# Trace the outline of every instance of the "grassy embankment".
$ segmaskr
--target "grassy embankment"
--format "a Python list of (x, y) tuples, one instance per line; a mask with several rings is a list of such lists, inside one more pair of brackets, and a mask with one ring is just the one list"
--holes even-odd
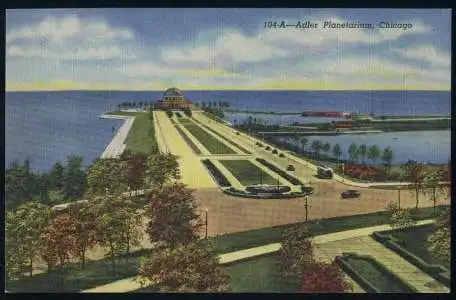
[(277, 184), (277, 179), (272, 177), (259, 168), (248, 160), (220, 160), (219, 162), (225, 166), (239, 181), (241, 184), (246, 186), (258, 184), (266, 184), (273, 185)]
[[(5, 287), (13, 292), (75, 292), (91, 288), (125, 278), (135, 276), (141, 260), (149, 256), (152, 250), (139, 250), (128, 255), (128, 263), (124, 257), (119, 257), (116, 267), (116, 274), (113, 275), (109, 258), (93, 261), (88, 261), (83, 271), (79, 264), (70, 264), (65, 271), (56, 270), (36, 275), (31, 278), (25, 278), (7, 283)], [(257, 292), (274, 290), (287, 291), (289, 283), (283, 285), (280, 277), (275, 276), (276, 268), (274, 255), (254, 258), (227, 265), (231, 274), (235, 276), (232, 280), (233, 291), (253, 291), (252, 286), (260, 287), (264, 289)], [(279, 242), (284, 230), (294, 224), (290, 224), (208, 238), (218, 253), (226, 253), (248, 248)], [(368, 214), (334, 218), (316, 221), (311, 221), (307, 223), (312, 232), (317, 235), (378, 225), (388, 223), (389, 217), (386, 211)], [(432, 218), (434, 212), (432, 208), (419, 208), (413, 215), (416, 220), (420, 220)], [(264, 282), (266, 277), (269, 282)]]
[[(205, 147), (211, 154), (237, 154), (234, 150), (227, 146), (197, 125), (192, 122), (188, 120), (180, 123)], [(187, 122), (191, 122), (192, 123), (187, 123)]]

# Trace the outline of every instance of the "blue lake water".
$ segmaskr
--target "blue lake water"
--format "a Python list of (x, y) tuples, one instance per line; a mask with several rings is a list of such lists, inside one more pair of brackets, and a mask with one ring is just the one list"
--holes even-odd
[[(116, 109), (117, 105), (122, 102), (135, 102), (157, 100), (162, 96), (162, 91), (66, 91), (64, 92), (6, 92), (5, 103), (6, 133), (5, 168), (14, 160), (22, 161), (27, 158), (31, 159), (32, 168), (38, 171), (48, 171), (56, 161), (65, 161), (68, 155), (82, 155), (86, 166), (99, 157), (114, 135), (113, 127), (118, 128), (122, 121), (97, 118), (104, 112)], [(451, 110), (451, 99), (450, 92), (425, 92), (411, 91), (405, 92), (317, 91), (183, 91), (187, 98), (195, 102), (208, 101), (228, 101), (232, 108), (254, 110), (299, 112), (305, 110), (321, 110), (350, 111), (363, 114), (372, 112), (378, 115), (442, 115), (449, 114)], [(433, 155), (425, 150), (424, 141), (430, 140), (432, 144), (439, 145), (435, 151), (442, 162), (446, 162), (450, 155), (450, 136), (448, 132), (443, 131), (436, 133), (395, 133), (402, 136), (398, 141), (409, 141), (398, 146), (396, 155), (399, 160), (403, 152), (408, 157), (419, 160), (432, 161)], [(286, 124), (305, 119), (298, 116), (270, 116)], [(374, 144), (381, 146), (381, 135), (369, 135)], [(339, 136), (337, 137), (319, 137), (319, 139), (328, 138), (348, 139), (363, 138), (359, 136)], [(326, 118), (305, 118), (306, 121), (322, 122)]]
[[(311, 136), (305, 137), (309, 140), (308, 145), (309, 147), (314, 140), (319, 140), (324, 143), (328, 142), (331, 146), (331, 152), (334, 144), (340, 144), (344, 159), (348, 159), (348, 149), (351, 143), (359, 145), (364, 144), (368, 147), (376, 145), (382, 150), (389, 146), (393, 152), (393, 163), (405, 163), (408, 159), (412, 159), (421, 162), (425, 163), (429, 162), (434, 163), (447, 163), (451, 156), (451, 132), (447, 130), (445, 131), (423, 131), (395, 132), (368, 134), (350, 134), (334, 136)], [(285, 137), (279, 139), (289, 139)]]

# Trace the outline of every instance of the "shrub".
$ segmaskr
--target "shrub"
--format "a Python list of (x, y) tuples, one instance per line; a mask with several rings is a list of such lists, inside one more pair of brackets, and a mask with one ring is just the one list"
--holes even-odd
[(257, 142), (256, 145), (260, 147), (263, 147), (263, 144), (259, 142)]
[(232, 185), (230, 183), (228, 180), (224, 175), (210, 160), (206, 159), (201, 162), (209, 169), (210, 172), (214, 177), (220, 186), (224, 187), (228, 187)]
[(265, 150), (271, 150), (271, 147), (270, 146), (266, 146)]
[(295, 167), (292, 165), (288, 165), (286, 169), (288, 171), (295, 171)]
[(285, 157), (285, 156), (282, 152), (281, 154), (280, 152), (279, 157)]
[(272, 154), (278, 154), (278, 151), (275, 149), (273, 149), (272, 152)]
[(292, 176), (286, 172), (274, 165), (261, 158), (256, 158), (256, 160), (284, 178), (294, 185), (303, 185), (303, 183), (298, 179)]
[(240, 135), (240, 133), (238, 132), (236, 132), (236, 135)]

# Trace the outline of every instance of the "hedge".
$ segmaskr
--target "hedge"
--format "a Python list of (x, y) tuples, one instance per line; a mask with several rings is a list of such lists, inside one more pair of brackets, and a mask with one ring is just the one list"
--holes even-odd
[(423, 271), (438, 281), (447, 286), (450, 287), (451, 283), (451, 279), (446, 268), (440, 265), (434, 264), (429, 264), (422, 259), (401, 246), (396, 238), (387, 233), (393, 230), (391, 230), (384, 232), (374, 232), (371, 236), (373, 239), (381, 243), (388, 248), (392, 250), (398, 254), (403, 258)]
[(277, 194), (272, 193), (266, 194), (254, 194), (243, 191), (237, 190), (233, 188), (228, 188), (230, 189), (223, 189), (223, 192), (229, 195), (246, 198), (261, 199), (288, 199), (302, 197), (308, 195), (304, 193), (293, 192), (286, 194)]
[(338, 265), (350, 276), (365, 290), (372, 293), (383, 293), (385, 292), (376, 287), (375, 284), (363, 277), (361, 273), (350, 265), (346, 260), (350, 258), (353, 259), (361, 259), (370, 262), (381, 273), (387, 276), (389, 280), (393, 282), (403, 290), (409, 293), (417, 293), (417, 290), (413, 287), (399, 278), (388, 270), (385, 266), (369, 255), (360, 255), (356, 253), (344, 253), (340, 256), (336, 256), (335, 260)]
[[(175, 123), (175, 127), (183, 139), (187, 144), (192, 149), (195, 154), (199, 154), (203, 153), (201, 151), (179, 126), (176, 124)], [(170, 120), (174, 122), (174, 120), (172, 119)]]
[(300, 180), (289, 174), (276, 166), (261, 158), (256, 158), (256, 160), (268, 168), (287, 180), (294, 185), (305, 185)]
[(232, 185), (231, 184), (221, 171), (208, 159), (204, 159), (206, 160), (202, 160), (202, 162), (210, 172), (213, 176), (217, 182), (221, 187), (229, 187)]

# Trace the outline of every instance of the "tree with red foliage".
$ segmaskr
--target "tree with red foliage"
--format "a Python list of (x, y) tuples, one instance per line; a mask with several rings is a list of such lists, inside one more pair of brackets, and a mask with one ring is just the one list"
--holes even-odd
[(73, 232), (75, 243), (72, 253), (80, 259), (81, 264), (81, 268), (84, 269), (86, 257), (86, 253), (88, 249), (94, 246), (97, 242), (97, 214), (93, 206), (90, 202), (86, 203), (81, 202), (77, 202), (70, 205), (69, 210), (69, 216), (71, 221), (73, 225), (74, 232)]
[(58, 260), (61, 270), (69, 261), (71, 252), (75, 245), (74, 232), (74, 226), (69, 216), (67, 215), (60, 215), (52, 219), (42, 232), (40, 240), (40, 248), (42, 255), (48, 262), (48, 268), (50, 268), (50, 264), (52, 264)]
[(346, 280), (342, 271), (335, 262), (331, 263), (332, 264), (317, 262), (312, 265), (309, 271), (304, 274), (301, 281), (300, 291), (304, 293), (342, 293), (346, 291), (352, 291), (353, 289), (352, 285), (348, 282)]
[(146, 206), (146, 215), (150, 220), (147, 226), (146, 231), (149, 236), (150, 241), (154, 243), (158, 242), (173, 248), (180, 244), (185, 244), (196, 240), (198, 236), (197, 234), (202, 225), (196, 212), (196, 203), (192, 194), (193, 190), (186, 188), (184, 184), (176, 183), (171, 186), (166, 186), (154, 189), (149, 193), (148, 203)]

